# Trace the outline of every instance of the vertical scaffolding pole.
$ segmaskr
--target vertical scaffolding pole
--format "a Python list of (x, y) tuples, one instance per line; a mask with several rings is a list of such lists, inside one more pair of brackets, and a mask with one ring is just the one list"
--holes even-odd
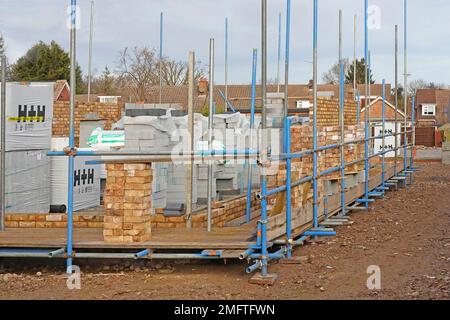
[[(214, 54), (214, 39), (210, 39), (209, 68), (209, 110), (208, 133), (208, 145), (209, 150), (213, 150), (213, 126), (214, 104)], [(209, 233), (212, 229), (212, 198), (213, 168), (212, 161), (208, 159), (208, 172), (207, 201), (207, 227)]]
[(75, 130), (74, 126), (75, 110), (76, 76), (76, 20), (77, 0), (71, 0), (71, 23), (70, 46), (70, 124), (69, 126), (70, 130), (69, 145), (70, 151), (68, 161), (69, 161), (68, 168), (68, 195), (67, 218), (68, 222), (67, 227), (67, 273), (72, 274), (73, 252), (73, 190), (74, 168), (74, 157), (75, 143), (74, 138)]
[(160, 37), (159, 56), (159, 102), (161, 105), (162, 101), (162, 73), (163, 53), (163, 29), (164, 15), (162, 11), (160, 14)]
[(261, 191), (263, 200), (262, 201), (261, 219), (259, 222), (261, 230), (261, 252), (262, 256), (261, 261), (261, 267), (262, 271), (261, 274), (264, 278), (268, 273), (268, 259), (267, 236), (267, 201), (266, 197), (267, 193), (266, 165), (267, 159), (267, 116), (266, 112), (267, 94), (267, 0), (261, 0), (262, 5), (261, 6), (262, 11), (261, 14), (262, 18), (261, 25), (262, 30), (261, 34), (262, 36), (261, 40), (262, 54), (261, 52), (262, 60), (262, 79), (261, 83), (262, 101), (262, 176)]
[(359, 91), (357, 90), (356, 96), (357, 106), (357, 120), (358, 126), (361, 120), (360, 118), (361, 116), (360, 117), (361, 109), (361, 101), (360, 101), (361, 99)]
[(344, 76), (343, 49), (343, 23), (342, 10), (339, 10), (339, 65), (340, 69), (339, 80), (339, 115), (340, 137), (340, 153), (341, 179), (340, 183), (341, 193), (341, 211), (340, 216), (346, 216), (345, 201), (345, 148), (344, 144), (345, 140), (345, 127), (344, 107), (345, 99), (344, 80)]
[[(249, 148), (252, 149), (253, 147), (253, 140), (255, 113), (256, 92), (257, 70), (257, 49), (253, 49), (252, 76), (252, 82), (251, 105), (250, 128), (250, 144)], [(250, 224), (251, 216), (251, 209), (252, 179), (253, 163), (250, 162), (247, 169), (247, 187), (246, 218), (246, 222)]]
[(367, 209), (369, 205), (368, 199), (369, 201), (369, 120), (368, 122), (370, 112), (368, 103), (369, 99), (369, 77), (368, 60), (369, 56), (368, 49), (369, 42), (368, 35), (368, 0), (365, 0), (364, 12), (365, 30), (365, 48), (364, 52), (365, 62), (365, 111), (364, 115), (365, 129), (365, 182), (364, 188), (365, 192), (365, 200), (364, 204)]
[(404, 122), (404, 170), (407, 170), (407, 123), (408, 89), (408, 73), (407, 66), (408, 68), (407, 61), (407, 26), (408, 28), (407, 19), (407, 0), (404, 0), (404, 115), (405, 113)]
[(384, 78), (382, 81), (382, 132), (383, 130), (382, 137), (382, 152), (383, 150), (382, 159), (382, 190), (384, 193), (385, 181), (386, 183), (385, 174), (385, 161), (386, 143), (385, 139), (386, 133), (386, 125), (385, 121), (386, 121), (385, 117), (386, 107), (386, 82)]
[(225, 112), (227, 112), (228, 108), (228, 18), (225, 18), (225, 101)]
[[(195, 52), (191, 51), (189, 54), (189, 59), (188, 82), (189, 87), (188, 98), (188, 150), (192, 155), (194, 151), (193, 144), (194, 146), (194, 115), (193, 111), (194, 103), (194, 92), (195, 82), (194, 78), (195, 72)], [(192, 213), (192, 201), (193, 179), (194, 163), (193, 156), (187, 166), (187, 171), (186, 192), (186, 224), (188, 228), (192, 228), (192, 221), (191, 217)]]
[[(286, 19), (286, 32), (285, 65), (285, 75), (284, 98), (284, 112), (283, 112), (285, 121), (284, 132), (285, 141), (284, 152), (287, 154), (291, 153), (290, 132), (290, 119), (288, 118), (289, 100), (289, 95), (288, 91), (289, 83), (289, 74), (290, 52), (290, 35), (291, 13), (291, 0), (287, 0)], [(291, 158), (287, 156), (286, 163), (286, 227), (287, 249), (287, 257), (289, 260), (292, 256), (292, 244), (291, 246), (292, 239), (291, 202)]]
[(398, 147), (399, 149), (398, 142), (399, 137), (398, 130), (399, 125), (398, 120), (398, 25), (395, 25), (395, 147), (394, 168), (394, 176), (396, 176), (398, 171), (397, 169), (398, 161)]
[(411, 172), (410, 179), (410, 183), (412, 186), (414, 179), (414, 173), (413, 175), (414, 167), (414, 152), (416, 140), (415, 137), (415, 130), (416, 132), (415, 125), (415, 96), (412, 96), (411, 114), (412, 132), (412, 145), (411, 149), (410, 166)]
[(6, 165), (5, 161), (6, 145), (6, 69), (7, 65), (6, 56), (3, 51), (1, 58), (1, 116), (1, 153), (0, 180), (1, 195), (0, 212), (0, 232), (5, 230), (6, 204)]
[(318, 70), (317, 66), (318, 62), (318, 0), (314, 0), (313, 7), (313, 150), (314, 148), (313, 157), (313, 224), (314, 228), (318, 228), (319, 223), (318, 218), (318, 154), (317, 149), (318, 149), (317, 126), (317, 116), (318, 104), (317, 92)]
[(355, 13), (354, 18), (354, 53), (353, 72), (354, 76), (353, 78), (353, 82), (354, 98), (356, 101), (357, 95), (357, 82), (356, 78), (357, 68), (357, 16)]
[(280, 77), (281, 57), (281, 42), (282, 22), (282, 17), (281, 12), (279, 12), (278, 19), (278, 50), (277, 69), (277, 91), (279, 94), (280, 90)]
[(91, 1), (91, 7), (90, 26), (89, 49), (89, 53), (88, 80), (88, 102), (90, 102), (91, 91), (92, 75), (92, 58), (93, 38), (93, 32), (94, 12), (94, 1)]

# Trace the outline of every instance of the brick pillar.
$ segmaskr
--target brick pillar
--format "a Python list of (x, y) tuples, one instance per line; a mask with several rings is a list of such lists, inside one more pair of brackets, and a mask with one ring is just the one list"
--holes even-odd
[(107, 178), (104, 199), (104, 223), (103, 236), (105, 242), (116, 243), (137, 243), (149, 241), (151, 237), (151, 201), (153, 173), (150, 164), (107, 164)]

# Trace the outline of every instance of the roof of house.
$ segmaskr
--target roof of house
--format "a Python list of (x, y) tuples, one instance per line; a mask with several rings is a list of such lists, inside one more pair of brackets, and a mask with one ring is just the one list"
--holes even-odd
[(418, 89), (416, 93), (416, 100), (418, 104), (431, 103), (436, 103), (436, 89)]
[(54, 84), (54, 99), (55, 101), (58, 100), (65, 87), (70, 91), (70, 88), (68, 82), (65, 80), (57, 80)]
[[(251, 85), (228, 85), (228, 99), (235, 109), (240, 110), (245, 110), (250, 109), (252, 90)], [(188, 100), (188, 86), (166, 86), (162, 88), (162, 99), (161, 103), (165, 104), (172, 103), (176, 103), (182, 105), (183, 107), (187, 106)], [(305, 99), (309, 99), (312, 95), (312, 90), (308, 84), (293, 84), (288, 86), (288, 92), (290, 107), (295, 107), (296, 100)], [(215, 85), (214, 100), (216, 103), (216, 108), (223, 109), (226, 104), (221, 94), (225, 95), (225, 85)], [(147, 100), (146, 102), (156, 104), (160, 102), (159, 90), (159, 86), (153, 86), (148, 89)], [(209, 105), (209, 98), (208, 93), (205, 95), (195, 94), (195, 109), (198, 111)], [(336, 99), (339, 95), (339, 85), (332, 85), (322, 84), (318, 86), (318, 92), (325, 92), (332, 93)], [(371, 94), (381, 96), (382, 92), (382, 84), (375, 84), (371, 86)], [(256, 105), (261, 105), (261, 85), (256, 85)], [(353, 90), (352, 85), (345, 85), (345, 90), (347, 98), (353, 97)], [(277, 85), (268, 85), (266, 90), (270, 93), (277, 92)], [(390, 96), (391, 85), (386, 85), (386, 93)], [(358, 85), (358, 92), (364, 92), (364, 85)], [(284, 85), (280, 85), (280, 92), (284, 92)]]
[[(380, 101), (384, 100), (379, 96), (370, 102), (370, 104), (369, 108), (371, 107)], [(394, 110), (395, 113), (395, 106), (388, 101), (386, 99), (386, 106)], [(399, 109), (397, 109), (397, 112), (402, 116), (400, 117), (405, 117), (405, 116), (404, 112)], [(361, 110), (361, 112), (365, 112), (366, 107), (363, 107)]]

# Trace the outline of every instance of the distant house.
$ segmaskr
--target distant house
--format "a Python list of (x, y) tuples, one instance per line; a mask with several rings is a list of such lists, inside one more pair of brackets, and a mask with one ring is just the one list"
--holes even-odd
[[(373, 127), (372, 136), (381, 136), (383, 133), (383, 101), (382, 97), (372, 97), (369, 108), (363, 107), (361, 111), (360, 118), (362, 121), (365, 117), (366, 110), (369, 109), (369, 117), (371, 124)], [(385, 123), (384, 127), (386, 131), (386, 134), (402, 133), (404, 130), (405, 113), (397, 108), (397, 114), (396, 111), (395, 106), (386, 100), (384, 114)], [(393, 135), (385, 138), (385, 145), (387, 149), (395, 151), (396, 139)], [(383, 149), (383, 139), (376, 139), (373, 141), (375, 150), (380, 153)], [(397, 135), (397, 146), (402, 146), (404, 139), (404, 135)], [(406, 125), (408, 132), (411, 128), (411, 119), (406, 115)], [(387, 157), (395, 157), (395, 152), (393, 151), (386, 154)], [(407, 134), (408, 141), (411, 141), (411, 134)], [(396, 154), (402, 154), (399, 149)]]
[(450, 90), (446, 89), (418, 89), (416, 96), (416, 116), (418, 125), (423, 126), (434, 126), (439, 127), (449, 122), (450, 104)]
[(70, 88), (68, 82), (65, 80), (57, 80), (54, 84), (54, 101), (70, 101)]
[[(312, 97), (312, 83), (307, 84), (292, 84), (288, 86), (289, 105), (289, 109), (303, 111), (308, 113), (311, 105), (310, 101)], [(236, 110), (244, 113), (249, 112), (251, 105), (251, 98), (252, 94), (251, 85), (228, 85), (228, 101)], [(188, 96), (188, 86), (163, 86), (161, 104), (178, 104), (186, 108)], [(197, 91), (194, 99), (195, 107), (195, 111), (200, 112), (209, 105), (209, 99), (208, 84), (207, 80), (202, 79), (197, 87)], [(339, 85), (334, 85), (320, 84), (318, 87), (318, 96), (325, 98), (333, 98), (337, 99), (339, 96)], [(226, 105), (224, 97), (225, 95), (225, 85), (216, 85), (214, 91), (214, 98), (217, 110), (224, 110)], [(146, 102), (150, 104), (158, 104), (160, 101), (159, 86), (147, 88), (149, 93)], [(373, 84), (371, 87), (371, 95), (376, 96), (381, 96), (382, 92), (382, 84)], [(354, 93), (352, 85), (345, 85), (345, 91), (346, 99), (353, 99)], [(256, 105), (258, 109), (261, 105), (261, 86), (257, 84), (256, 91)], [(277, 85), (268, 85), (267, 88), (268, 93), (273, 93), (277, 92)], [(362, 97), (364, 93), (364, 85), (358, 85), (358, 91)], [(390, 97), (391, 86), (387, 84), (386, 91), (389, 101)], [(284, 93), (284, 86), (280, 85), (280, 92)]]
[(121, 98), (121, 96), (98, 96), (97, 98), (97, 102), (102, 103), (108, 103), (117, 104)]
[[(371, 121), (381, 121), (383, 117), (383, 101), (382, 97), (372, 97), (372, 100), (370, 101), (369, 114)], [(405, 113), (401, 110), (397, 108), (397, 117), (395, 114), (395, 106), (388, 101), (385, 101), (385, 112), (384, 116), (386, 121), (389, 122), (395, 121), (396, 118), (398, 122), (399, 121), (404, 121)], [(362, 103), (361, 119), (364, 119), (366, 109)], [(410, 119), (406, 119), (409, 120), (409, 126), (410, 124)]]

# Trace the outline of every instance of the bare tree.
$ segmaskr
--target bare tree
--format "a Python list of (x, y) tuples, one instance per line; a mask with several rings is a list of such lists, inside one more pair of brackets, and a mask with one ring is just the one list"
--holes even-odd
[(429, 82), (423, 79), (417, 79), (410, 82), (408, 88), (408, 93), (411, 97), (411, 95), (415, 95), (417, 90), (420, 89), (443, 89), (448, 87), (443, 83), (439, 83)]
[[(322, 75), (322, 79), (324, 83), (329, 84), (338, 84), (339, 82), (340, 69), (340, 65), (338, 61), (337, 63), (333, 64), (329, 70)], [(350, 66), (349, 60), (346, 57), (343, 61), (344, 65), (344, 78), (347, 73)]]
[(128, 88), (136, 100), (141, 101), (145, 101), (148, 96), (150, 87), (159, 83), (158, 70), (158, 64), (156, 51), (145, 47), (141, 48), (135, 47), (131, 49), (127, 48), (120, 52), (120, 56), (118, 66), (119, 83), (122, 88)]
[[(159, 86), (160, 71), (159, 67), (161, 63), (162, 81), (162, 86), (173, 86), (186, 85), (188, 80), (188, 63), (184, 61), (178, 61), (165, 57), (160, 62), (155, 49), (135, 47), (131, 49), (127, 48), (120, 52), (117, 69), (118, 79), (117, 78), (118, 86), (122, 92), (127, 91), (138, 101), (146, 101), (152, 93), (151, 86)], [(198, 61), (196, 67), (195, 80), (197, 81), (205, 74)]]

